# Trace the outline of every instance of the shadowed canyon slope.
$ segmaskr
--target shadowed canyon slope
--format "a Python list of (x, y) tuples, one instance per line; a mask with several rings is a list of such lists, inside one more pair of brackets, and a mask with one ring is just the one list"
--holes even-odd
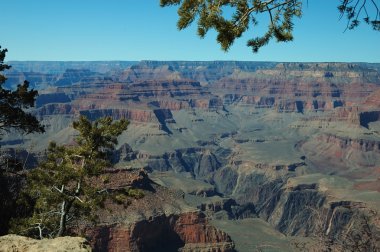
[[(135, 251), (150, 251), (162, 238), (158, 233), (169, 232), (170, 249), (186, 251), (207, 251), (211, 249), (249, 251), (254, 249), (292, 251), (306, 244), (314, 247), (327, 246), (342, 249), (354, 246), (356, 234), (352, 233), (353, 226), (372, 249), (379, 246), (380, 174), (380, 81), (379, 64), (333, 63), (214, 62), (213, 62), (168, 62), (144, 61), (136, 63), (84, 63), (64, 68), (64, 61), (59, 67), (42, 62), (17, 63), (8, 75), (7, 86), (13, 86), (27, 78), (40, 93), (34, 113), (46, 126), (46, 135), (20, 136), (14, 133), (4, 136), (1, 143), (3, 151), (11, 155), (18, 154), (31, 165), (41, 158), (49, 141), (53, 140), (63, 144), (71, 142), (75, 133), (69, 124), (82, 113), (92, 119), (110, 115), (113, 119), (127, 118), (132, 124), (121, 137), (113, 159), (121, 174), (124, 169), (145, 169), (153, 182), (156, 193), (146, 192), (146, 204), (153, 204), (146, 211), (136, 202), (124, 208), (117, 205), (115, 211), (120, 215), (104, 214), (103, 224), (88, 231), (96, 241), (91, 244), (98, 248), (115, 249), (125, 247)], [(237, 219), (242, 230), (247, 230), (248, 240), (241, 239), (236, 229)], [(164, 203), (154, 204), (154, 197), (165, 197)], [(148, 231), (153, 226), (156, 233)], [(260, 233), (269, 234), (261, 238)]]

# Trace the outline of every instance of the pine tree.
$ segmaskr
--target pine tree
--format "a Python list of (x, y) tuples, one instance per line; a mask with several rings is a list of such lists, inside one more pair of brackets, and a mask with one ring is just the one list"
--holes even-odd
[[(12, 67), (4, 63), (4, 60), (8, 49), (1, 49), (0, 45), (0, 140), (3, 133), (12, 129), (26, 134), (36, 132), (40, 133), (44, 132), (44, 128), (32, 114), (27, 112), (27, 109), (33, 107), (38, 93), (37, 91), (29, 89), (29, 82), (24, 81), (24, 83), (17, 86), (16, 90), (11, 90), (4, 88), (5, 83), (7, 79), (2, 73), (3, 71), (11, 68)], [(16, 178), (14, 172), (23, 167), (17, 158), (5, 156), (0, 151), (0, 181), (1, 185), (0, 196), (2, 203), (0, 207), (1, 218), (0, 225), (0, 233), (5, 234), (8, 229), (9, 220), (13, 213), (10, 209), (14, 209), (15, 205), (14, 199), (19, 191), (19, 189), (21, 182), (20, 178)]]
[(3, 131), (7, 131), (11, 129), (15, 129), (25, 133), (40, 132), (44, 132), (44, 128), (38, 121), (31, 113), (25, 112), (25, 110), (29, 108), (34, 107), (35, 100), (39, 93), (35, 90), (29, 90), (29, 82), (24, 80), (24, 83), (17, 86), (16, 90), (12, 91), (4, 88), (3, 86), (7, 79), (1, 72), (12, 67), (3, 63), (8, 49), (1, 49), (0, 45), (0, 136)]
[(43, 162), (35, 169), (30, 172), (27, 178), (28, 184), (24, 192), (27, 199), (34, 204), (34, 209), (31, 217), (16, 220), (13, 224), (13, 232), (19, 233), (24, 235), (42, 238), (49, 237), (49, 238), (62, 236), (67, 233), (67, 227), (75, 220), (85, 217), (92, 217), (93, 210), (100, 206), (103, 198), (96, 186), (91, 184), (91, 178), (99, 176), (104, 168), (110, 166), (109, 155), (117, 143), (117, 137), (128, 127), (128, 121), (123, 119), (119, 121), (115, 122), (109, 117), (99, 119), (95, 122), (91, 122), (82, 115), (77, 122), (73, 122), (74, 129), (78, 130), (79, 134), (76, 138), (76, 145), (72, 146), (59, 146), (54, 142), (49, 145), (47, 160)]
[[(223, 50), (227, 51), (237, 38), (240, 38), (244, 32), (258, 25), (258, 16), (262, 14), (267, 14), (268, 20), (268, 25), (267, 30), (264, 35), (255, 37), (251, 39), (247, 42), (247, 46), (251, 47), (254, 53), (274, 39), (278, 42), (287, 42), (293, 40), (293, 20), (295, 17), (300, 18), (302, 13), (303, 0), (269, 0), (265, 1), (257, 0), (160, 0), (161, 7), (176, 5), (180, 5), (178, 11), (179, 19), (176, 26), (181, 30), (186, 28), (197, 19), (198, 34), (202, 39), (210, 29), (214, 29), (217, 33), (217, 41)], [(338, 9), (342, 16), (346, 15), (348, 21), (347, 25), (347, 29), (352, 29), (358, 26), (361, 18), (375, 30), (380, 32), (380, 11), (377, 5), (377, 0), (368, 1), (364, 0), (351, 1), (347, 0), (341, 0)], [(233, 9), (233, 17), (229, 18), (222, 12), (227, 8)], [(373, 11), (369, 11), (372, 7)]]

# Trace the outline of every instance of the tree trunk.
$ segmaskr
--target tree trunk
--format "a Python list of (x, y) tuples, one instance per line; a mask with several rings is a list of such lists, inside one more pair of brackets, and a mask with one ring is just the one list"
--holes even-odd
[[(68, 201), (64, 200), (61, 205), (61, 212), (59, 229), (57, 234), (56, 237), (60, 237), (64, 235), (65, 235), (66, 229), (67, 220), (67, 216), (73, 204), (73, 202), (77, 199), (75, 198), (72, 199)], [(78, 196), (81, 189), (81, 180), (80, 180), (77, 185), (77, 188), (75, 192), (75, 196)], [(62, 191), (63, 193), (63, 188)]]
[(67, 205), (66, 201), (63, 201), (61, 205), (61, 212), (60, 223), (58, 232), (56, 236), (57, 237), (63, 236), (66, 230), (66, 222), (67, 218), (66, 203)]

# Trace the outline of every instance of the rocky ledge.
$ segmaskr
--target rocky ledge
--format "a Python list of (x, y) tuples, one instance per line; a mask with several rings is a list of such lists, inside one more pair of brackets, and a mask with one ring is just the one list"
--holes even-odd
[(83, 238), (77, 237), (61, 237), (53, 239), (49, 239), (37, 240), (21, 236), (15, 235), (8, 235), (0, 237), (0, 251), (4, 251), (21, 252), (49, 252), (53, 251), (68, 252), (87, 252), (92, 251), (90, 246), (87, 241)]

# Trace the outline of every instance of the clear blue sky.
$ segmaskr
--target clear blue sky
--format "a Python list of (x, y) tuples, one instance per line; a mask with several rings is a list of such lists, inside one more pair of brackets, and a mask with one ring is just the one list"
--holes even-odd
[(303, 17), (295, 22), (295, 41), (287, 43), (272, 43), (257, 54), (252, 54), (250, 48), (246, 47), (246, 43), (253, 31), (237, 41), (227, 53), (223, 52), (215, 40), (215, 33), (209, 33), (205, 39), (197, 38), (195, 25), (183, 31), (178, 31), (176, 27), (177, 16), (176, 8), (159, 8), (159, 0), (0, 0), (0, 45), (9, 50), (6, 60), (142, 60), (146, 59), (157, 60), (234, 60), (257, 61), (319, 61), (380, 62), (380, 32), (373, 31), (366, 25), (361, 25), (356, 30), (343, 32), (345, 28), (345, 20), (338, 21), (339, 14), (336, 8), (339, 0), (309, 0), (308, 6), (305, 6)]

